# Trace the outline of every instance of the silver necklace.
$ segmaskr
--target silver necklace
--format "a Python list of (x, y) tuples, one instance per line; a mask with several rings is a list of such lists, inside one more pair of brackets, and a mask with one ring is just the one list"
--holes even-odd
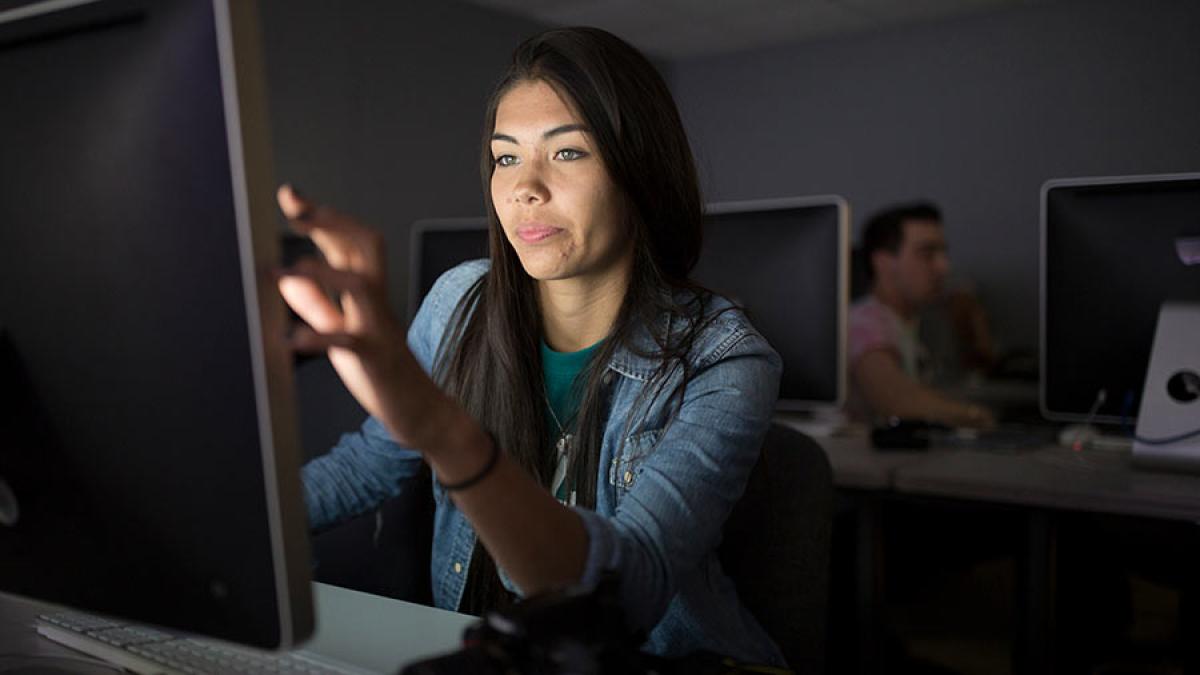
[[(556, 452), (555, 469), (550, 485), (551, 494), (558, 498), (567, 478), (568, 454), (573, 437), (562, 424), (550, 403), (548, 395), (544, 393), (546, 404), (552, 418), (559, 431), (559, 437), (555, 445)], [(571, 505), (575, 504), (576, 495), (573, 489), (563, 500), (565, 504)]]
[(552, 419), (559, 431), (559, 436), (555, 444), (556, 451), (557, 455), (560, 459), (567, 451), (573, 438), (573, 434), (567, 432), (566, 428), (558, 418), (549, 400), (548, 396), (545, 396), (546, 404)]

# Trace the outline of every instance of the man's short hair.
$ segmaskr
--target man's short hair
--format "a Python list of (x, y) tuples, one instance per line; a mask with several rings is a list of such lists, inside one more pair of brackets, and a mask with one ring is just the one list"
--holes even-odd
[(932, 202), (922, 201), (890, 207), (876, 213), (867, 222), (863, 232), (860, 249), (867, 280), (874, 280), (875, 272), (872, 262), (873, 253), (880, 250), (897, 253), (903, 241), (903, 231), (902, 226), (904, 222), (913, 220), (941, 222), (941, 212)]

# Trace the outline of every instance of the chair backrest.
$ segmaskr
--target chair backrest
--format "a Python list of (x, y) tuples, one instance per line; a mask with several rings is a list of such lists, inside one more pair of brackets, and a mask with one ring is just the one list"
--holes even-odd
[(731, 577), (745, 606), (780, 647), (790, 667), (798, 673), (820, 673), (824, 670), (833, 500), (832, 471), (824, 451), (814, 440), (788, 427), (772, 424), (746, 489), (727, 521), (718, 553), (726, 573)]

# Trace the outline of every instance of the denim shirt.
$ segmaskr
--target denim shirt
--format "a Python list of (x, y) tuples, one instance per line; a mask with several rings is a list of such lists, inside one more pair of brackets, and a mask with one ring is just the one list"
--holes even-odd
[[(728, 514), (742, 494), (761, 447), (777, 399), (781, 365), (779, 357), (739, 310), (722, 312), (699, 335), (689, 355), (692, 372), (681, 407), (666, 400), (669, 396), (640, 396), (650, 386), (670, 393), (681, 376), (679, 368), (652, 382), (659, 362), (618, 347), (602, 380), (610, 409), (604, 426), (594, 511), (574, 506), (587, 532), (588, 548), (581, 586), (592, 587), (606, 569), (618, 571), (622, 601), (633, 627), (649, 632), (644, 649), (665, 656), (680, 656), (703, 648), (749, 662), (784, 665), (781, 651), (739, 601), (733, 583), (723, 572), (716, 552)], [(331, 452), (308, 463), (302, 471), (311, 527), (321, 528), (362, 513), (406, 489), (422, 464), (421, 454), (394, 443), (380, 421), (369, 417), (358, 432), (343, 435)], [(472, 525), (434, 481), (435, 517), (431, 570), (434, 604), (451, 611), (459, 608), (476, 539)], [(417, 360), (431, 373), (444, 333), (461, 298), (488, 269), (487, 260), (467, 262), (445, 273), (432, 288), (409, 329), (408, 343)], [(644, 326), (633, 338), (639, 352), (653, 353), (654, 343)], [(716, 313), (730, 304), (717, 297), (705, 311)], [(500, 569), (502, 583), (519, 595), (520, 591)]]

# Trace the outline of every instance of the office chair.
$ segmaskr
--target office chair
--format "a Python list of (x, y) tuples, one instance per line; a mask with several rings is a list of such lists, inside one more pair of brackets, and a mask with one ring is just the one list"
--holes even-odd
[(790, 668), (799, 673), (821, 673), (824, 668), (833, 499), (832, 470), (822, 447), (798, 431), (772, 423), (746, 489), (727, 521), (718, 554), (726, 573), (731, 577), (745, 606), (780, 647)]

